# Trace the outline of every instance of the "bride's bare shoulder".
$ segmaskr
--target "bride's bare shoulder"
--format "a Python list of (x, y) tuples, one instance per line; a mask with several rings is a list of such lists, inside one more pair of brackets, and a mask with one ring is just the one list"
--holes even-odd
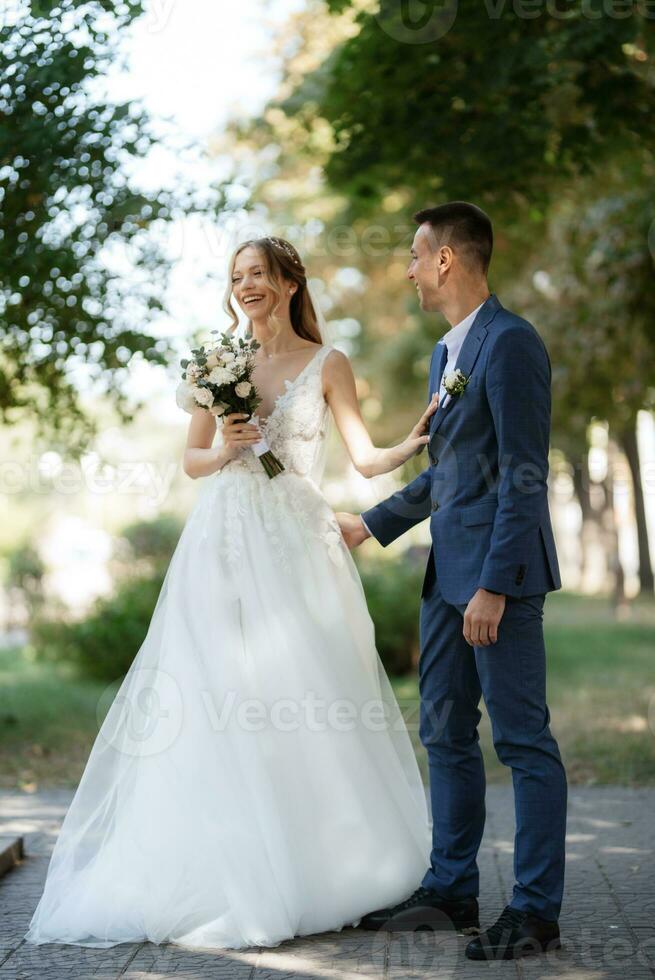
[(336, 388), (343, 387), (344, 384), (351, 385), (354, 383), (354, 375), (350, 360), (346, 354), (336, 348), (332, 348), (324, 359), (323, 368), (324, 393)]
[(352, 371), (351, 362), (348, 356), (336, 347), (330, 347), (329, 351), (325, 359), (325, 363), (326, 369), (337, 370), (347, 370)]

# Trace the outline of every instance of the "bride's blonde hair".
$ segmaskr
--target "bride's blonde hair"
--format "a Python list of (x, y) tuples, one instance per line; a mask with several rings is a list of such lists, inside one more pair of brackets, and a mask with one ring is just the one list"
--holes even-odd
[(248, 247), (253, 247), (262, 253), (264, 260), (266, 284), (278, 298), (269, 316), (269, 322), (276, 334), (280, 328), (280, 322), (276, 315), (283, 295), (282, 284), (283, 280), (297, 284), (297, 289), (291, 298), (290, 307), (290, 319), (295, 333), (303, 339), (321, 344), (322, 339), (315, 309), (307, 287), (306, 270), (295, 247), (285, 239), (270, 236), (242, 242), (236, 249), (231, 259), (224, 305), (226, 311), (232, 320), (232, 330), (236, 329), (239, 323), (238, 316), (232, 304), (233, 285), (232, 280), (235, 265), (238, 255)]

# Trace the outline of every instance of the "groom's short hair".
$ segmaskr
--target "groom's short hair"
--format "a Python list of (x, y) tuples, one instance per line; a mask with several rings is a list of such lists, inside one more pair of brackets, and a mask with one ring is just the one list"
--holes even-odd
[(468, 202), (456, 201), (420, 210), (413, 216), (418, 225), (429, 223), (433, 230), (436, 243), (438, 247), (448, 243), (455, 251), (461, 250), (472, 265), (480, 270), (486, 275), (490, 263), (493, 247), (493, 232), (491, 220), (482, 209)]

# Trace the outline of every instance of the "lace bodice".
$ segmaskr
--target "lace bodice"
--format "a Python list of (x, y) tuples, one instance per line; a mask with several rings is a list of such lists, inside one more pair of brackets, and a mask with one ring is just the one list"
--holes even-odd
[[(322, 392), (322, 366), (333, 347), (325, 345), (318, 350), (293, 381), (285, 381), (286, 389), (277, 398), (271, 414), (260, 423), (260, 428), (272, 451), (284, 465), (285, 471), (320, 482), (322, 474), (322, 462), (324, 443), (327, 435), (329, 419), (329, 409)], [(262, 465), (249, 447), (240, 451), (239, 455), (224, 465), (222, 471), (247, 471), (265, 476)], [(221, 438), (221, 427), (219, 423), (217, 438)]]
[[(270, 479), (250, 447), (245, 448), (206, 481), (191, 524), (200, 521), (203, 539), (213, 534), (218, 550), (234, 574), (248, 574), (248, 533), (256, 526), (264, 528), (267, 542), (276, 564), (288, 570), (292, 568), (297, 556), (298, 540), (297, 533), (301, 528), (305, 541), (320, 541), (332, 562), (339, 566), (346, 560), (347, 552), (335, 515), (319, 488), (325, 460), (326, 441), (329, 428), (329, 408), (322, 392), (322, 366), (333, 347), (323, 345), (292, 382), (286, 381), (286, 389), (276, 398), (273, 411), (261, 424), (261, 429), (271, 449), (286, 468), (284, 472)], [(220, 424), (217, 436), (222, 439)]]

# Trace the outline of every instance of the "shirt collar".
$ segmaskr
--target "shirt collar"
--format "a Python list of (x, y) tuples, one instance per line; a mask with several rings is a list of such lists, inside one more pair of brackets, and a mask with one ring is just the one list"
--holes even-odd
[(450, 349), (454, 344), (461, 343), (476, 317), (479, 311), (485, 303), (483, 302), (460, 322), (452, 327), (442, 338), (440, 342), (446, 345)]

